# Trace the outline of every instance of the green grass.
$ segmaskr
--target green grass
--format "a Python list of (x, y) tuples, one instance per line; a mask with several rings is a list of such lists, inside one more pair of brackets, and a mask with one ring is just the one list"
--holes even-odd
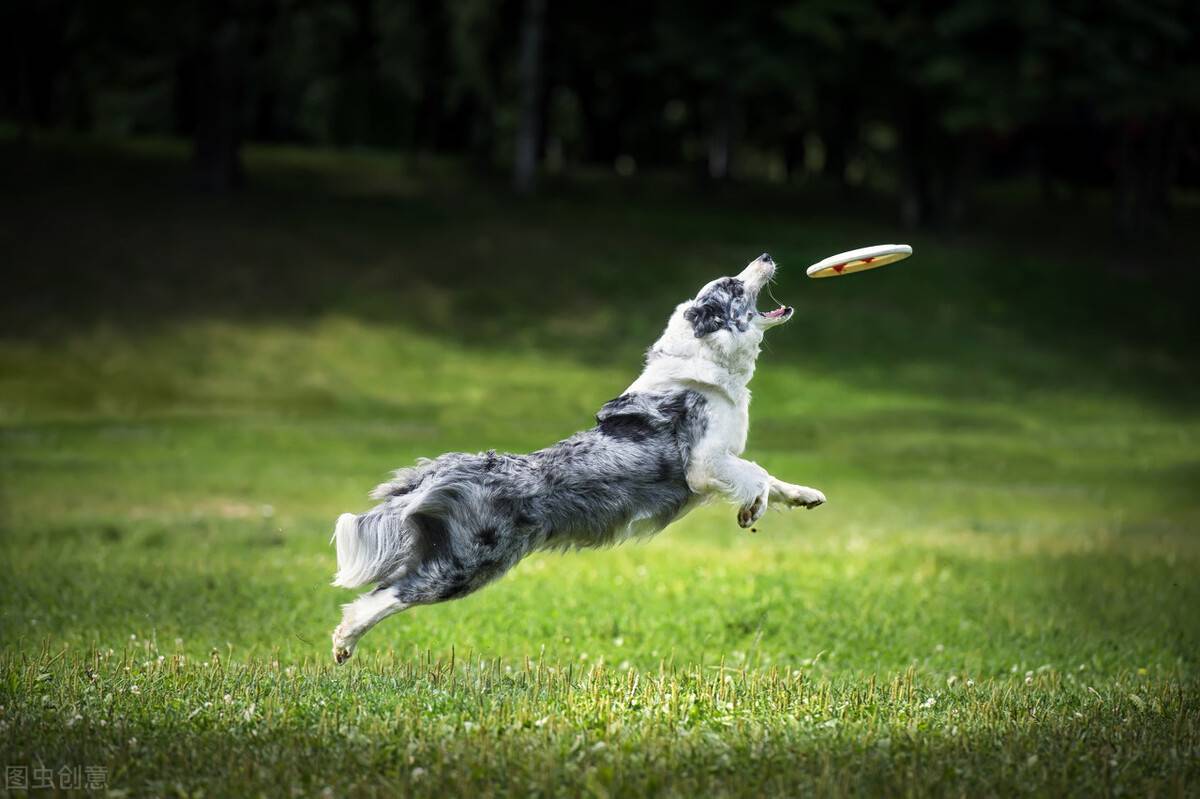
[[(901, 233), (864, 198), (855, 210), (809, 194), (728, 190), (700, 198), (667, 183), (554, 185), (541, 200), (517, 203), (446, 163), (262, 149), (251, 152), (252, 190), (234, 200), (192, 196), (182, 189), (183, 155), (172, 143), (121, 147), (49, 141), (27, 152), (0, 146), (0, 165), (23, 190), (0, 196), (0, 259), (12, 272), (0, 303), (0, 760), (6, 765), (104, 765), (109, 788), (132, 795), (370, 794), (717, 795), (806, 794), (1193, 795), (1200, 785), (1200, 494), (1200, 422), (1192, 274), (1139, 281), (1076, 242), (1096, 239), (1094, 209), (1061, 210), (1052, 229), (1038, 208), (990, 207), (990, 228), (953, 237)], [(327, 536), (338, 512), (367, 508), (366, 492), (392, 468), (451, 449), (531, 450), (572, 432), (629, 383), (674, 301), (768, 248), (784, 268), (774, 293), (800, 313), (770, 337), (756, 380), (749, 455), (784, 478), (823, 488), (831, 502), (820, 510), (767, 516), (755, 536), (736, 528), (732, 507), (705, 507), (651, 541), (602, 551), (532, 557), (485, 592), (389, 619), (364, 639), (348, 667), (331, 666), (328, 635), (350, 593), (327, 586), (335, 564)], [(801, 267), (839, 248), (910, 239), (918, 254), (907, 264), (843, 280), (807, 282)]]

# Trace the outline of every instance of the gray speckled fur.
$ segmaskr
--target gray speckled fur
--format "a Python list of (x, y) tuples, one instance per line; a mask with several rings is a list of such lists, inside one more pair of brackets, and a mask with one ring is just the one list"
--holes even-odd
[(704, 397), (692, 390), (658, 394), (626, 394), (605, 404), (597, 415), (597, 426), (529, 455), (450, 453), (401, 470), (372, 494), (383, 502), (354, 520), (352, 549), (343, 563), (342, 524), (338, 531), (340, 572), (334, 583), (348, 587), (374, 582), (406, 605), (432, 603), (466, 595), (505, 573), (523, 557), (536, 549), (607, 546), (633, 535), (647, 535), (664, 528), (694, 499), (685, 478), (692, 444), (705, 433)]

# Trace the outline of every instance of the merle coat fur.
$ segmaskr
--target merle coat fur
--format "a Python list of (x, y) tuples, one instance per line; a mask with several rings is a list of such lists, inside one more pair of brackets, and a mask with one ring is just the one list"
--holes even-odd
[(756, 464), (740, 459), (748, 428), (749, 383), (763, 332), (793, 315), (790, 307), (763, 314), (754, 308), (759, 291), (776, 270), (772, 259), (764, 254), (739, 275), (709, 282), (693, 299), (679, 304), (660, 340), (649, 350), (644, 373), (624, 393), (601, 407), (594, 427), (529, 455), (450, 453), (400, 470), (372, 493), (381, 503), (362, 515), (342, 514), (334, 531), (339, 569), (333, 584), (349, 588), (376, 582), (376, 589), (344, 607), (344, 619), (333, 634), (335, 660), (345, 662), (360, 637), (382, 619), (405, 608), (462, 597), (499, 577), (534, 549), (601, 547), (661, 530), (703, 500), (719, 495), (739, 505), (738, 524), (753, 525), (769, 504), (813, 507), (825, 501), (822, 492), (776, 480)]

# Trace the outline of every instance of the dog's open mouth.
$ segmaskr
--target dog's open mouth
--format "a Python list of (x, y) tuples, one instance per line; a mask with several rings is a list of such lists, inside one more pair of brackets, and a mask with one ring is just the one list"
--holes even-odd
[(793, 308), (789, 306), (781, 306), (777, 309), (769, 312), (760, 312), (760, 315), (768, 319), (780, 319), (788, 316), (793, 312)]

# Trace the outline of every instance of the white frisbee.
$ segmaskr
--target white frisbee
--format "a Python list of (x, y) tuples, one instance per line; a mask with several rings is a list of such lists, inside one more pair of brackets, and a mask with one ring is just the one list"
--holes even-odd
[(807, 268), (806, 273), (810, 278), (822, 278), (847, 274), (875, 268), (903, 260), (912, 254), (912, 246), (901, 244), (890, 244), (886, 245), (877, 245), (844, 252), (824, 259)]

